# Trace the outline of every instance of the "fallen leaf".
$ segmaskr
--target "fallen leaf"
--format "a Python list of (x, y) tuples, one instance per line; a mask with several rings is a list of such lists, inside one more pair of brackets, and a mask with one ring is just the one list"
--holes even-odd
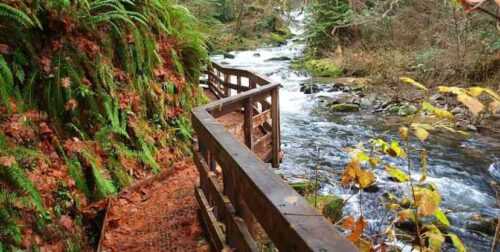
[(352, 228), (351, 233), (348, 237), (349, 240), (353, 242), (356, 242), (360, 240), (361, 236), (363, 233), (365, 226), (366, 228), (366, 223), (362, 215), (355, 223)]

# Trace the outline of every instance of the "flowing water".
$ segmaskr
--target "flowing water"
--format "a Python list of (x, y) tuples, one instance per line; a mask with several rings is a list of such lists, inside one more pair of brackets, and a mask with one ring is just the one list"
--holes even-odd
[[(377, 182), (379, 190), (371, 193), (362, 192), (362, 201), (357, 190), (342, 187), (336, 182), (349, 158), (348, 154), (341, 150), (346, 147), (354, 146), (358, 143), (376, 137), (388, 139), (397, 137), (397, 128), (387, 125), (389, 118), (382, 115), (363, 111), (354, 113), (341, 114), (315, 113), (314, 109), (318, 102), (317, 94), (308, 95), (300, 92), (300, 83), (313, 83), (317, 81), (306, 74), (291, 69), (290, 60), (278, 61), (270, 61), (271, 58), (286, 57), (293, 59), (301, 56), (305, 45), (298, 39), (303, 31), (303, 15), (295, 12), (290, 27), (295, 36), (284, 45), (277, 47), (267, 47), (254, 50), (231, 52), (236, 57), (227, 60), (221, 55), (212, 56), (212, 60), (226, 66), (252, 70), (263, 74), (283, 85), (280, 91), (280, 98), (282, 147), (285, 155), (279, 172), (289, 181), (311, 178), (315, 170), (319, 170), (321, 175), (328, 178), (322, 185), (321, 193), (334, 194), (349, 200), (343, 214), (359, 216), (361, 202), (363, 214), (368, 221), (367, 234), (374, 235), (383, 231), (388, 220), (387, 211), (381, 203), (381, 197), (386, 191), (397, 194), (408, 193), (407, 186), (389, 180), (383, 169), (376, 170)], [(441, 207), (446, 211), (452, 225), (450, 229), (462, 238), (471, 251), (489, 251), (492, 238), (466, 229), (466, 219), (479, 215), (492, 218), (500, 215), (500, 210), (496, 204), (495, 193), (489, 183), (494, 180), (487, 168), (500, 156), (500, 139), (492, 137), (474, 135), (467, 139), (456, 139), (445, 136), (433, 135), (425, 146), (429, 154), (429, 173), (427, 181), (435, 184), (442, 196), (443, 200)], [(415, 170), (415, 180), (421, 176)], [(397, 162), (392, 159), (387, 162)]]

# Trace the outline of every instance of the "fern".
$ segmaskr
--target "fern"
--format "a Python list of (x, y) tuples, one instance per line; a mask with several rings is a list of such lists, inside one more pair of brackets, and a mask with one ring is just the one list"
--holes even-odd
[(6, 18), (11, 21), (19, 24), (26, 28), (30, 28), (34, 26), (35, 26), (35, 24), (31, 18), (25, 13), (22, 11), (3, 3), (0, 3), (0, 17)]
[(12, 73), (7, 63), (2, 55), (0, 55), (0, 94), (2, 101), (2, 103), (10, 109), (10, 100), (9, 102), (10, 97), (13, 93), (14, 86), (14, 82)]
[(3, 166), (0, 172), (2, 176), (9, 180), (11, 184), (15, 186), (18, 189), (25, 192), (30, 196), (34, 206), (36, 210), (40, 213), (44, 213), (45, 211), (43, 205), (43, 203), (38, 191), (32, 183), (27, 177), (23, 170), (19, 166), (16, 162), (9, 167)]
[(152, 168), (153, 173), (158, 173), (161, 169), (160, 167), (153, 156), (153, 155), (156, 151), (155, 147), (146, 143), (143, 139), (139, 139), (139, 143), (141, 150), (141, 152), (139, 152), (139, 158), (147, 165)]
[(107, 197), (116, 193), (116, 189), (111, 181), (105, 177), (102, 173), (102, 167), (99, 166), (96, 159), (94, 158), (92, 154), (87, 151), (82, 151), (82, 155), (86, 161), (90, 164), (93, 177), (95, 185), (95, 192), (98, 199), (106, 198)]
[(86, 181), (84, 172), (80, 163), (77, 158), (72, 158), (74, 159), (66, 159), (66, 163), (68, 164), (68, 170), (70, 175), (73, 179), (75, 182), (77, 188), (87, 196), (85, 197), (91, 198), (91, 193)]
[[(0, 226), (3, 226), (0, 230), (0, 236), (7, 237), (11, 240), (17, 245), (21, 243), (22, 236), (20, 228), (16, 222), (17, 217), (17, 212), (14, 207), (14, 203), (17, 197), (15, 194), (0, 190)], [(2, 251), (1, 244), (0, 245), (0, 251)]]

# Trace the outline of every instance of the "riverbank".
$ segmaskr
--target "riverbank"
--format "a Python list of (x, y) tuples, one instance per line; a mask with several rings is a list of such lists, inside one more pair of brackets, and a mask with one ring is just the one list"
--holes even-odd
[[(291, 65), (293, 60), (303, 57), (304, 44), (292, 37), (284, 46), (261, 48), (255, 50), (231, 52), (235, 58), (225, 58), (221, 55), (211, 57), (217, 62), (232, 67), (249, 69), (266, 75), (284, 86), (280, 91), (281, 126), (284, 157), (279, 173), (290, 182), (309, 180), (320, 182), (320, 194), (336, 195), (346, 201), (342, 216), (360, 216), (359, 201), (364, 207), (363, 213), (367, 224), (364, 234), (371, 236), (383, 231), (387, 224), (388, 216), (387, 210), (380, 200), (386, 192), (401, 195), (408, 193), (406, 186), (393, 182), (382, 167), (374, 170), (378, 188), (361, 196), (356, 188), (347, 188), (340, 185), (339, 178), (350, 159), (350, 155), (347, 150), (362, 142), (368, 142), (371, 138), (398, 139), (398, 126), (405, 116), (397, 114), (405, 112), (397, 105), (394, 109), (395, 114), (387, 110), (375, 111), (379, 105), (389, 101), (394, 104), (392, 97), (401, 93), (389, 85), (380, 87), (369, 82), (365, 88), (361, 88), (335, 84), (335, 79), (327, 78), (313, 78), (304, 71), (294, 70)], [(500, 143), (497, 137), (470, 132), (470, 137), (441, 134), (432, 135), (428, 142), (424, 144), (429, 153), (428, 170), (428, 179), (442, 195), (442, 207), (451, 222), (451, 230), (459, 235), (472, 251), (483, 251), (489, 249), (492, 235), (468, 229), (478, 216), (486, 219), (493, 218), (499, 214), (500, 210), (496, 204), (495, 192), (489, 185), (494, 179), (488, 171), (500, 150)], [(342, 99), (359, 99), (359, 108), (351, 112), (329, 111), (325, 109), (326, 103), (321, 100), (341, 99), (340, 96), (348, 96)], [(302, 16), (296, 16), (290, 28), (295, 34), (300, 34), (303, 29)], [(419, 92), (412, 87), (398, 82), (399, 88), (408, 93), (408, 100)], [(422, 144), (417, 141), (412, 141), (411, 145), (419, 149)], [(403, 163), (389, 159), (393, 164), (405, 167)], [(421, 174), (415, 170), (413, 176), (417, 179)], [(308, 92), (306, 86), (313, 87)], [(419, 157), (411, 156), (414, 161)], [(372, 92), (369, 88), (374, 88), (376, 92)]]

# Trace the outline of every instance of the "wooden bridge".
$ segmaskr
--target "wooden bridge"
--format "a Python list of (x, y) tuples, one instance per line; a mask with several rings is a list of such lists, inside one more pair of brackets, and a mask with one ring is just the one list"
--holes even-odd
[[(339, 235), (334, 226), (308, 204), (305, 199), (288, 186), (274, 171), (270, 166), (278, 168), (280, 160), (279, 84), (251, 71), (228, 68), (212, 63), (207, 72), (208, 77), (207, 88), (216, 99), (207, 105), (195, 108), (192, 113), (192, 123), (197, 136), (193, 152), (196, 165), (200, 174), (200, 183), (195, 189), (196, 198), (200, 206), (200, 215), (211, 245), (215, 251), (230, 251), (234, 249), (238, 251), (294, 251), (357, 251), (352, 243)], [(227, 126), (232, 118), (236, 118), (235, 129)]]

